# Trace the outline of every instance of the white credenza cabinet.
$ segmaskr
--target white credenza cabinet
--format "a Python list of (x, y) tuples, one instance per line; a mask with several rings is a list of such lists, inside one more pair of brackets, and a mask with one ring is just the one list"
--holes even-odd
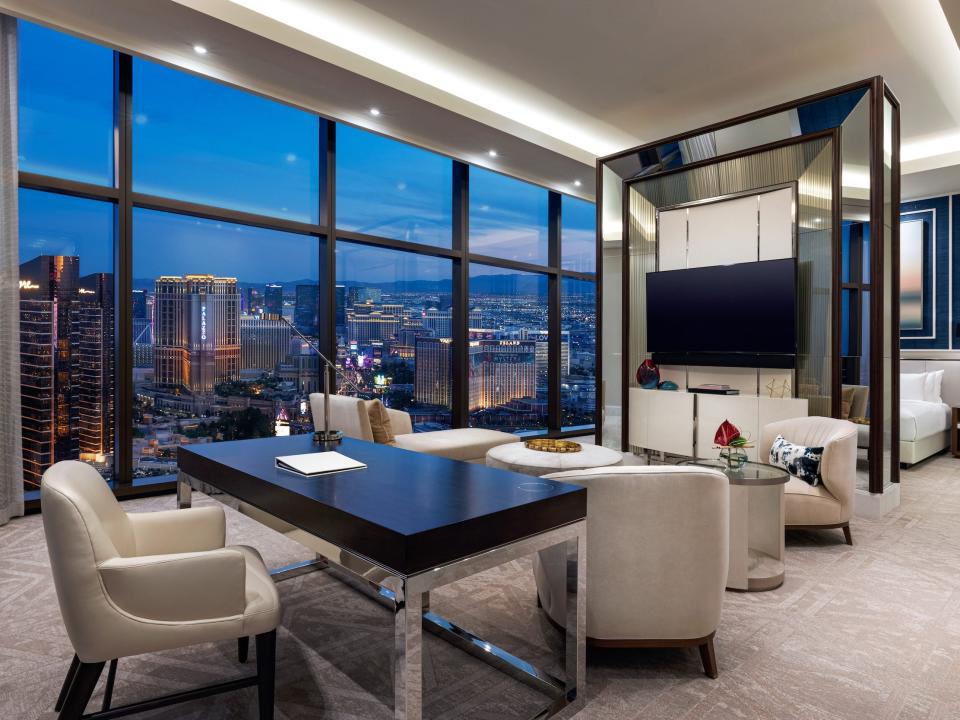
[(629, 392), (629, 445), (680, 455), (694, 457), (695, 405), (696, 394), (674, 391), (665, 391), (631, 388)]
[[(630, 388), (629, 445), (649, 450), (692, 457), (714, 457), (713, 440), (717, 429), (724, 420), (729, 420), (755, 443), (759, 440), (762, 428), (771, 422), (808, 415), (808, 403), (806, 399), (790, 398), (772, 398), (744, 395), (730, 396)], [(748, 458), (754, 461), (761, 460), (756, 447), (747, 449)]]

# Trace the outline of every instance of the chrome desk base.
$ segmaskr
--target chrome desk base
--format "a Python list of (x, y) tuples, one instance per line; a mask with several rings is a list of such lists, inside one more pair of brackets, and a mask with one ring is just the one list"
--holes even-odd
[[(542, 720), (560, 715), (570, 717), (581, 710), (585, 701), (586, 562), (586, 520), (556, 528), (437, 568), (406, 576), (319, 538), (317, 558), (270, 571), (276, 582), (321, 569), (331, 569), (350, 586), (367, 593), (392, 609), (394, 614), (394, 636), (393, 659), (395, 720), (421, 720), (423, 707), (423, 633), (425, 629), (497, 669), (548, 695), (551, 702), (533, 716), (531, 720)], [(429, 610), (429, 594), (431, 590), (554, 546), (562, 546), (567, 554), (568, 588), (565, 636), (565, 678), (561, 680), (506, 651), (488, 642)], [(178, 508), (190, 507), (193, 487), (228, 505), (238, 506), (234, 498), (179, 472), (177, 491)]]

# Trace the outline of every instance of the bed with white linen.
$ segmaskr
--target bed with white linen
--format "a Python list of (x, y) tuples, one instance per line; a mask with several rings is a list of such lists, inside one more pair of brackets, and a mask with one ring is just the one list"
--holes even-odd
[(944, 370), (918, 373), (904, 373), (900, 375), (900, 462), (904, 464), (914, 464), (948, 447), (950, 443), (951, 406), (943, 402), (941, 395)]

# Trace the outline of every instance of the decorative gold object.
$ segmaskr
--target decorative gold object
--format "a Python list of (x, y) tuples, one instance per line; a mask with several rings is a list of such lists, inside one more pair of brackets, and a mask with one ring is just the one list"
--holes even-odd
[(524, 442), (525, 447), (532, 450), (555, 453), (575, 453), (579, 452), (583, 449), (579, 443), (567, 440), (541, 438), (528, 440)]
[(850, 421), (856, 424), (865, 425), (870, 425), (870, 420), (868, 417), (860, 416), (854, 416), (849, 418)]
[(775, 378), (772, 378), (765, 386), (768, 391), (768, 397), (773, 398), (780, 398), (791, 397), (792, 390), (789, 379), (783, 379), (779, 381)]

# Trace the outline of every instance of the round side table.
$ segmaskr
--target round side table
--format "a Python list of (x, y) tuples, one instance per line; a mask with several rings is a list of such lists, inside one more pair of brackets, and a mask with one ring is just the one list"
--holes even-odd
[(726, 462), (718, 459), (695, 459), (680, 464), (717, 468), (728, 477), (730, 484), (730, 527), (728, 589), (753, 592), (771, 590), (783, 584), (785, 576), (784, 555), (784, 487), (789, 479), (788, 473), (782, 468), (762, 463), (750, 462), (738, 469), (728, 467)]
[(565, 471), (617, 465), (622, 463), (623, 457), (621, 453), (598, 445), (584, 444), (580, 452), (572, 453), (554, 453), (527, 449), (521, 441), (492, 447), (487, 453), (485, 462), (487, 466), (539, 477), (548, 474)]

